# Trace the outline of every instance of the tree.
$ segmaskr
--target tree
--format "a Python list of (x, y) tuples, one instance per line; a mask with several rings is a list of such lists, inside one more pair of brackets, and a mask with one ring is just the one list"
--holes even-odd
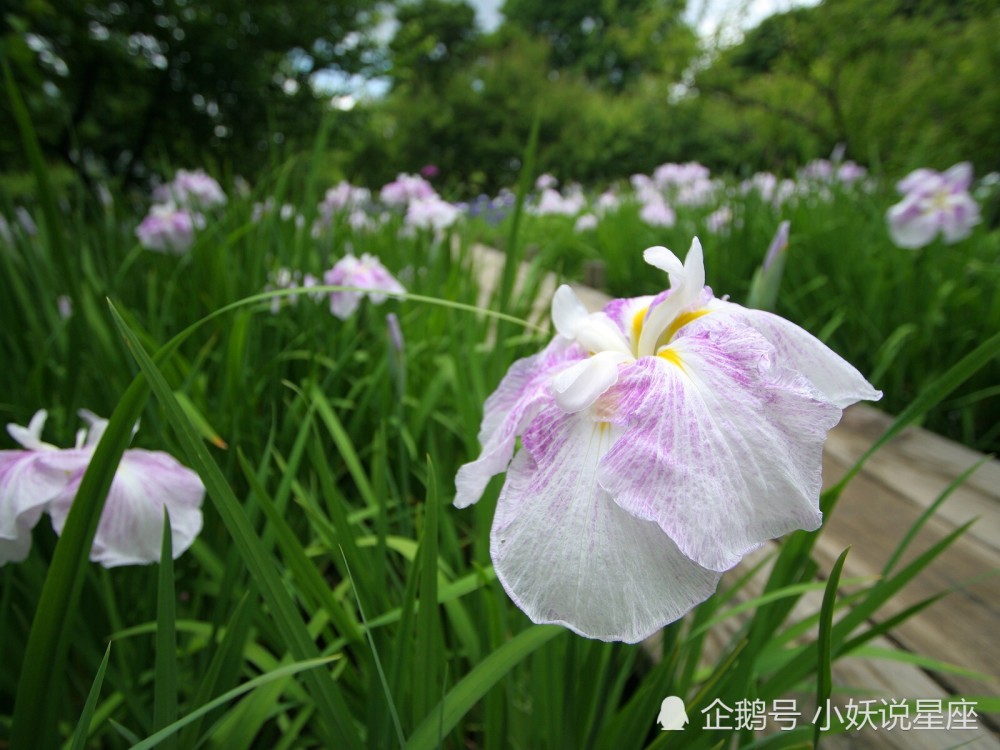
[(686, 0), (553, 0), (545, 2), (534, 0), (506, 0), (503, 8), (506, 24), (544, 38), (551, 46), (550, 65), (555, 69), (577, 72), (590, 82), (619, 92), (646, 75), (664, 74), (677, 78), (695, 50), (697, 41), (694, 33), (682, 20)]
[(389, 50), (392, 61), (390, 71), (395, 86), (436, 87), (459, 68), (469, 63), (477, 53), (479, 35), (475, 22), (475, 11), (469, 4), (452, 0), (421, 0), (420, 2), (403, 4), (396, 9), (396, 19), (400, 25), (389, 45)]
[(828, 0), (817, 6), (772, 16), (748, 33), (742, 43), (721, 53), (715, 62), (696, 78), (700, 93), (726, 101), (745, 118), (754, 118), (760, 136), (748, 150), (772, 151), (779, 147), (787, 154), (826, 154), (838, 143), (846, 145), (850, 156), (898, 171), (924, 165), (946, 167), (958, 160), (973, 159), (981, 170), (997, 169), (1000, 151), (994, 120), (1000, 88), (988, 71), (995, 70), (1000, 52), (993, 30), (1000, 21), (1000, 8), (989, 2), (931, 2), (927, 0)]
[[(376, 60), (365, 32), (374, 21), (373, 0), (298, 0), (294, 3), (264, 0), (250, 4), (235, 0), (16, 0), (3, 16), (2, 53), (12, 61), (18, 85), (25, 93), (45, 152), (68, 161), (85, 173), (105, 170), (133, 176), (150, 156), (178, 162), (199, 160), (208, 155), (238, 159), (248, 166), (263, 161), (246, 157), (266, 150), (275, 138), (315, 130), (323, 101), (309, 84), (314, 71), (331, 67), (350, 73), (364, 70)], [(12, 137), (7, 99), (0, 103), (0, 144), (4, 157), (16, 158), (19, 151)]]

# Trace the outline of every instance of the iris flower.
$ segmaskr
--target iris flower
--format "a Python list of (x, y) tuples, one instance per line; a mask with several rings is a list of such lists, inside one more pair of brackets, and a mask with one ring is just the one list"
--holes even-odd
[(890, 235), (897, 246), (914, 249), (926, 246), (940, 233), (949, 245), (966, 238), (981, 220), (979, 206), (969, 193), (973, 172), (970, 162), (961, 162), (942, 173), (929, 169), (917, 169), (897, 184), (897, 190), (904, 195), (903, 199), (888, 210), (887, 217)]
[(197, 222), (196, 217), (186, 209), (182, 209), (171, 203), (154, 204), (147, 215), (135, 230), (136, 237), (144, 248), (165, 253), (184, 253), (193, 244)]
[(330, 296), (331, 313), (341, 319), (347, 319), (355, 312), (365, 295), (375, 304), (380, 304), (387, 299), (387, 293), (404, 293), (405, 289), (374, 256), (364, 253), (360, 259), (349, 253), (324, 274), (324, 281), (327, 285), (351, 287), (368, 290), (367, 292), (346, 290), (332, 292)]
[(536, 623), (559, 623), (586, 637), (635, 643), (680, 617), (715, 591), (720, 575), (766, 541), (797, 529), (813, 530), (820, 526), (821, 455), (826, 435), (850, 403), (882, 397), (858, 371), (806, 331), (779, 317), (716, 298), (705, 284), (702, 248), (696, 238), (684, 263), (663, 246), (646, 250), (645, 261), (669, 274), (670, 289), (655, 296), (613, 300), (601, 312), (589, 313), (567, 285), (556, 290), (551, 309), (557, 334), (543, 351), (515, 363), (486, 403), (480, 433), (481, 455), (457, 472), (455, 505), (462, 508), (478, 501), (492, 476), (507, 471), (491, 530), (491, 554), (497, 576), (515, 603)]
[[(110, 488), (91, 549), (90, 559), (107, 567), (157, 562), (160, 558), (164, 507), (168, 509), (172, 536), (172, 550), (175, 558), (188, 549), (201, 530), (204, 488), (197, 474), (179, 463), (167, 453), (130, 448), (123, 454)], [(47, 414), (42, 410), (34, 415), (28, 427), (8, 424), (8, 432), (25, 450), (0, 450), (0, 564), (23, 560), (29, 552), (33, 528), (47, 510), (57, 535), (61, 533), (82, 478), (108, 422), (83, 409), (80, 414), (89, 424), (89, 430), (80, 430), (74, 448), (60, 449), (41, 440), (41, 433)]]

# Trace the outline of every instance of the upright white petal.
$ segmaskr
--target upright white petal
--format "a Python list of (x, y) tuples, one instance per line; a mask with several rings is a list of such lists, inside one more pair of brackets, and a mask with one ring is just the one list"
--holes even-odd
[(684, 264), (674, 253), (665, 247), (661, 246), (655, 246), (646, 249), (643, 254), (645, 262), (668, 273), (669, 279), (671, 285), (679, 285), (684, 272)]
[(32, 417), (27, 427), (11, 423), (6, 424), (8, 433), (14, 440), (25, 448), (32, 451), (45, 450), (57, 450), (56, 446), (41, 441), (41, 435), (47, 416), (47, 411), (43, 409), (37, 411)]
[(568, 338), (574, 338), (577, 327), (586, 319), (589, 313), (587, 309), (569, 285), (561, 285), (556, 291), (553, 297), (551, 310), (553, 322), (558, 333)]
[(580, 415), (568, 415), (551, 404), (540, 413), (524, 436), (524, 448), (513, 458), (498, 504), (491, 533), (491, 552), (497, 576), (514, 602), (536, 623), (559, 623), (582, 635), (607, 641), (637, 642), (680, 617), (715, 591), (719, 576), (686, 558), (656, 524), (641, 520), (620, 509), (595, 481), (598, 461), (612, 443), (612, 428)]
[[(639, 356), (651, 356), (655, 354), (655, 349), (659, 338), (681, 312), (690, 305), (699, 300), (705, 285), (705, 276), (702, 247), (696, 236), (692, 242), (682, 270), (671, 273), (671, 287), (670, 294), (657, 304), (651, 307), (643, 324), (638, 346)], [(662, 260), (665, 256), (661, 253), (654, 253), (654, 258)], [(665, 248), (651, 248), (655, 250), (665, 250)]]

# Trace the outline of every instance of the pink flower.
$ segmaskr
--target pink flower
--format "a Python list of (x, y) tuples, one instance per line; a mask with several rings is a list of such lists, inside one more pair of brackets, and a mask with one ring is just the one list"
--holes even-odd
[(581, 233), (593, 230), (597, 228), (599, 221), (597, 217), (594, 214), (588, 213), (580, 216), (576, 221), (574, 225), (574, 231), (577, 233)]
[(172, 182), (158, 187), (154, 192), (154, 199), (162, 203), (173, 202), (182, 207), (195, 210), (205, 210), (226, 204), (227, 198), (219, 183), (200, 169), (192, 171), (181, 169), (176, 173)]
[(551, 188), (547, 188), (542, 191), (538, 204), (534, 207), (533, 212), (538, 215), (559, 215), (574, 216), (584, 209), (586, 205), (586, 200), (581, 191), (577, 190), (567, 192), (565, 196)]
[(706, 227), (712, 234), (718, 234), (728, 230), (733, 221), (733, 212), (731, 206), (722, 206), (710, 214), (706, 219)]
[(442, 199), (436, 195), (425, 198), (414, 199), (408, 204), (405, 220), (406, 225), (415, 229), (427, 229), (439, 231), (448, 228), (456, 222), (462, 213), (460, 208)]
[(972, 177), (972, 165), (968, 162), (962, 162), (941, 173), (928, 169), (915, 170), (897, 184), (898, 191), (904, 194), (903, 199), (887, 211), (887, 218), (890, 234), (895, 244), (901, 247), (915, 249), (928, 245), (940, 233), (946, 243), (952, 244), (968, 237), (974, 226), (981, 221), (979, 205), (969, 193)]
[(330, 293), (330, 303), (332, 315), (345, 320), (354, 313), (363, 297), (367, 296), (374, 304), (380, 304), (387, 299), (387, 294), (398, 294), (405, 293), (405, 289), (385, 268), (375, 256), (365, 254), (359, 259), (349, 253), (324, 274), (324, 284), (332, 286), (354, 287), (352, 290), (337, 291)]
[(640, 211), (640, 219), (648, 225), (656, 227), (673, 227), (676, 222), (676, 214), (670, 207), (662, 196), (657, 193), (649, 194)]
[[(189, 548), (202, 526), (201, 505), (205, 490), (197, 475), (165, 453), (131, 448), (124, 453), (113, 480), (91, 549), (90, 559), (106, 567), (159, 562), (163, 523), (163, 508), (168, 510), (172, 535), (172, 550), (175, 558)], [(44, 512), (49, 512), (56, 534), (61, 533), (78, 488), (107, 422), (86, 411), (79, 413), (90, 425), (90, 430), (78, 433), (76, 447), (63, 450), (40, 440), (47, 413), (43, 410), (36, 413), (27, 428), (8, 424), (8, 432), (25, 450), (0, 451), (0, 563), (24, 560), (30, 548), (31, 531)]]
[(665, 247), (649, 248), (646, 261), (669, 274), (670, 289), (653, 297), (612, 300), (600, 313), (588, 313), (567, 285), (558, 289), (551, 312), (558, 333), (542, 352), (515, 363), (485, 405), (480, 436), (482, 454), (457, 472), (455, 505), (462, 508), (478, 501), (491, 477), (506, 471), (491, 531), (491, 554), (497, 576), (515, 603), (536, 623), (558, 623), (588, 637), (636, 642), (675, 620), (713, 593), (721, 574), (767, 540), (797, 529), (816, 529), (820, 524), (821, 451), (828, 430), (838, 422), (844, 407), (859, 400), (881, 398), (859, 372), (804, 330), (770, 313), (748, 309), (715, 297), (705, 283), (701, 246), (695, 238), (684, 264)]
[(187, 210), (179, 209), (172, 203), (153, 205), (147, 215), (135, 230), (136, 235), (141, 245), (147, 249), (162, 252), (183, 253), (193, 244), (196, 220)]
[(404, 206), (415, 200), (426, 199), (436, 196), (436, 192), (429, 182), (419, 175), (399, 174), (396, 180), (383, 186), (380, 193), (381, 201), (390, 206)]

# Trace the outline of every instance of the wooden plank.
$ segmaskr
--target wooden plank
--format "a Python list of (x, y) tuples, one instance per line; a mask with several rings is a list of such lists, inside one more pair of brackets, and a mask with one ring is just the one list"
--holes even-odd
[[(921, 514), (956, 475), (980, 458), (976, 453), (919, 429), (910, 429), (882, 449), (849, 485), (816, 546), (817, 557), (828, 567), (847, 544), (853, 546), (844, 569), (847, 576), (878, 574), (900, 541)], [(1000, 664), (1000, 643), (995, 636), (1000, 614), (995, 573), (1000, 567), (997, 538), (969, 532), (957, 541), (923, 573), (885, 605), (880, 620), (941, 591), (954, 590), (948, 597), (893, 630), (892, 637), (899, 645), (913, 652), (997, 677)], [(900, 563), (904, 564), (954, 530), (960, 524), (979, 515), (982, 526), (997, 523), (998, 502), (989, 498), (993, 488), (981, 482), (950, 498), (915, 539), (911, 549)], [(827, 484), (839, 478), (874, 438), (869, 428), (876, 423), (878, 435), (891, 418), (873, 414), (870, 407), (850, 407), (843, 422), (831, 434), (824, 462)], [(995, 694), (997, 682), (986, 684), (961, 675), (936, 675), (938, 682), (955, 692), (971, 695)], [(945, 444), (932, 460), (917, 461), (929, 446)], [(997, 471), (996, 460), (983, 467), (987, 473)]]

